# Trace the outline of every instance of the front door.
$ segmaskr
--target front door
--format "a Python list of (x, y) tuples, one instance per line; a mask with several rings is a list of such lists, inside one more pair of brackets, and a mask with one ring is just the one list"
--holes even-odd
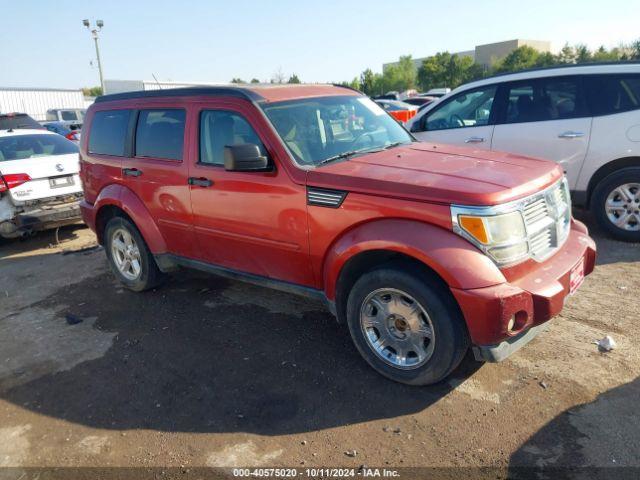
[[(189, 165), (189, 176), (191, 180), (191, 198), (195, 233), (204, 261), (238, 271), (307, 286), (314, 285), (309, 259), (308, 230), (305, 187), (292, 182), (274, 154), (267, 135), (268, 128), (264, 120), (246, 102), (220, 99), (198, 105), (191, 119), (191, 125), (197, 125), (191, 137), (192, 150)], [(255, 172), (227, 172), (224, 167), (224, 147), (243, 143), (257, 144), (269, 158), (270, 170)]]
[(499, 95), (499, 101), (502, 106), (493, 137), (492, 149), (555, 161), (561, 164), (567, 175), (570, 187), (574, 189), (588, 148), (592, 120), (588, 113), (580, 77), (550, 77), (507, 83)]
[(476, 149), (489, 150), (491, 146), (493, 131), (493, 106), (497, 88), (494, 84), (467, 91), (461, 92), (437, 105), (423, 116), (412, 129), (413, 134), (421, 141), (472, 147)]

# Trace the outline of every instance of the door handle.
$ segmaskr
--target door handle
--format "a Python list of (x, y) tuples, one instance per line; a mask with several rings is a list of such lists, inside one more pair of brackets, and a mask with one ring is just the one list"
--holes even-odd
[(567, 131), (558, 135), (558, 138), (563, 138), (568, 139), (584, 137), (582, 136), (586, 135), (582, 132), (571, 131)]
[(191, 185), (203, 187), (209, 187), (213, 185), (213, 181), (209, 179), (202, 177), (189, 177), (188, 180), (188, 184)]
[(470, 137), (465, 140), (465, 143), (482, 143), (486, 140), (484, 138), (480, 137)]
[(123, 168), (122, 171), (123, 175), (136, 177), (141, 176), (143, 172), (140, 170), (136, 168)]

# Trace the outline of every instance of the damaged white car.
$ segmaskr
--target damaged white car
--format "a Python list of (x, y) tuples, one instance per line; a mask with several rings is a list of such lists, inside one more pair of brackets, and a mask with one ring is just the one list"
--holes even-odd
[(79, 201), (82, 197), (82, 188), (79, 177), (79, 159), (78, 148), (74, 143), (59, 135), (45, 130), (10, 129), (0, 131), (0, 237), (15, 238), (27, 235), (35, 231), (48, 229), (81, 221), (79, 206)]

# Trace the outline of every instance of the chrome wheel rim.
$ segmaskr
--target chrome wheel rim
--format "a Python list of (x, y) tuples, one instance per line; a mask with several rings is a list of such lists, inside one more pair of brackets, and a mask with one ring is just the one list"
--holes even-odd
[(119, 227), (112, 235), (111, 250), (113, 260), (119, 272), (128, 280), (135, 280), (140, 276), (142, 269), (140, 253), (139, 249), (135, 240), (128, 230)]
[(360, 312), (360, 325), (368, 346), (377, 356), (387, 364), (400, 369), (415, 369), (425, 364), (433, 354), (435, 342), (435, 335), (432, 321), (423, 306), (409, 294), (398, 289), (384, 288), (371, 292), (363, 301)]
[(608, 219), (617, 227), (623, 230), (630, 231), (640, 231), (640, 183), (627, 183), (616, 188), (609, 194), (605, 202), (605, 208)]

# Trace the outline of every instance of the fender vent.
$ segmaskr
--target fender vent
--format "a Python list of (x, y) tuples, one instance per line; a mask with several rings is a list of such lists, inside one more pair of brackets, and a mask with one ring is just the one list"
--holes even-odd
[(347, 191), (325, 189), (314, 187), (307, 187), (307, 201), (308, 205), (321, 206), (331, 208), (336, 208), (340, 207), (347, 195)]

